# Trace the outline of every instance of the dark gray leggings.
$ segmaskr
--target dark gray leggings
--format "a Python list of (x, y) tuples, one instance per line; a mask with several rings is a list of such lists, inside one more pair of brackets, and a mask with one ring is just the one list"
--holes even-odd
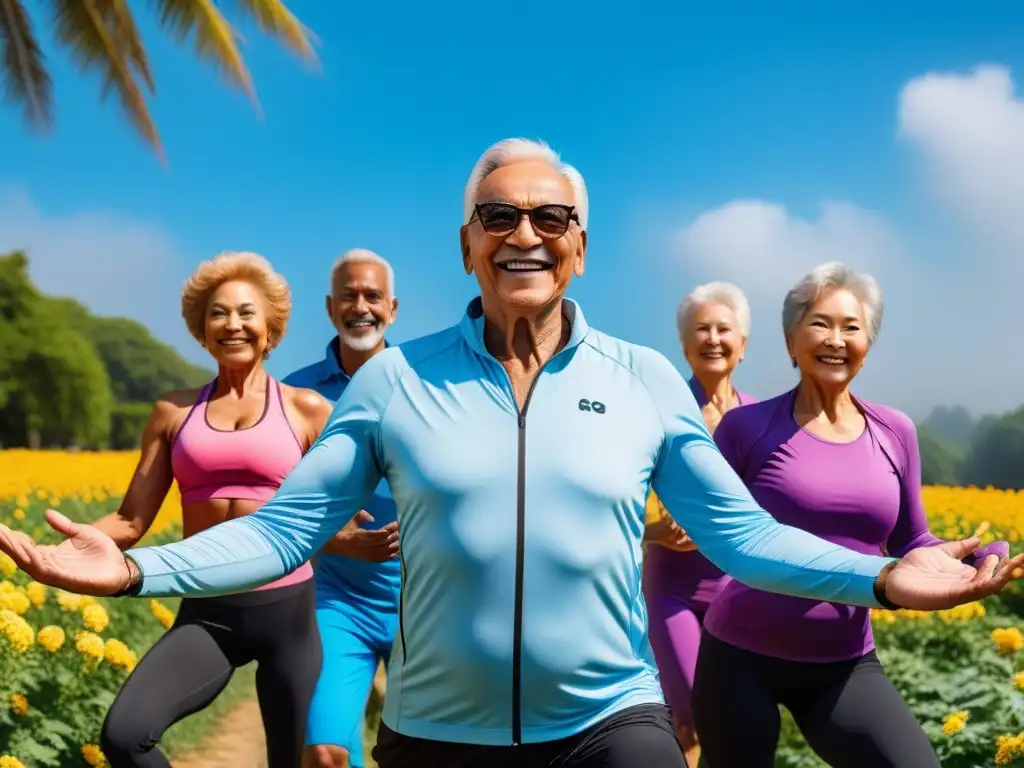
[(156, 746), (168, 726), (208, 706), (227, 685), (235, 669), (253, 661), (257, 662), (256, 687), (266, 736), (268, 768), (299, 768), (304, 743), (307, 712), (322, 664), (322, 647), (315, 616), (315, 590), (313, 578), (298, 584), (228, 596), (183, 600), (175, 623), (144, 657), (123, 686), (106, 717), (101, 734), (101, 746), (112, 768), (170, 768), (170, 763)]
[(772, 768), (780, 732), (779, 705), (787, 707), (810, 747), (832, 768), (942, 768), (930, 743), (916, 719), (886, 675), (874, 652), (850, 661), (819, 663), (789, 661), (753, 653), (723, 642), (704, 631), (698, 655), (692, 703), (704, 768)]

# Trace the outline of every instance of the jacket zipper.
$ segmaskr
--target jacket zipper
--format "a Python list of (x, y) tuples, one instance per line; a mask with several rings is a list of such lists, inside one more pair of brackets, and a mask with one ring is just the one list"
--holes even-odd
[(522, 408), (518, 414), (517, 502), (516, 562), (515, 571), (512, 697), (512, 746), (518, 746), (522, 743), (521, 695), (522, 639), (525, 544), (526, 445), (526, 415), (535, 388), (546, 363), (538, 371), (528, 391)]
[(406, 640), (404, 628), (404, 606), (406, 593), (407, 591), (405, 587), (407, 579), (406, 566), (404, 558), (404, 550), (400, 547), (399, 551), (400, 557), (401, 583), (401, 589), (399, 603), (399, 633), (402, 646), (402, 654), (403, 666), (407, 661), (407, 653)]

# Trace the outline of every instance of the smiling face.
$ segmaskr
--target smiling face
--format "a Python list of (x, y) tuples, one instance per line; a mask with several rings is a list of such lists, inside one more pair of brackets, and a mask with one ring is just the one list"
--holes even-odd
[(375, 262), (352, 261), (342, 265), (335, 273), (332, 289), (332, 295), (327, 297), (327, 311), (342, 343), (357, 351), (370, 351), (382, 343), (387, 329), (396, 317), (398, 301), (390, 294), (387, 271), (383, 265)]
[(229, 280), (218, 286), (210, 296), (206, 309), (205, 320), (205, 347), (220, 365), (227, 367), (245, 367), (263, 359), (265, 353), (274, 343), (268, 332), (267, 303), (262, 292), (250, 283), (242, 280)]
[(793, 330), (788, 341), (789, 352), (804, 378), (811, 379), (820, 386), (832, 388), (847, 387), (863, 365), (869, 348), (867, 324), (862, 303), (849, 289), (829, 288), (820, 293)]
[[(467, 274), (476, 274), (484, 307), (493, 306), (514, 314), (531, 315), (561, 300), (573, 275), (583, 275), (587, 234), (572, 220), (563, 235), (552, 235), (558, 228), (554, 219), (565, 214), (564, 210), (551, 208), (537, 212), (533, 223), (528, 215), (515, 220), (515, 213), (499, 210), (488, 210), (484, 223), (478, 214), (460, 231), (464, 264)], [(572, 188), (568, 180), (553, 167), (541, 161), (521, 161), (496, 169), (485, 178), (476, 195), (476, 203), (505, 202), (523, 209), (531, 209), (550, 204), (569, 206), (574, 204)], [(508, 234), (493, 234), (484, 227), (485, 222), (493, 232), (503, 223), (515, 228)]]
[(704, 375), (719, 376), (731, 374), (745, 354), (745, 338), (740, 334), (738, 321), (733, 310), (725, 304), (711, 301), (700, 306), (693, 314), (684, 335), (683, 344), (684, 355), (694, 374), (699, 378)]

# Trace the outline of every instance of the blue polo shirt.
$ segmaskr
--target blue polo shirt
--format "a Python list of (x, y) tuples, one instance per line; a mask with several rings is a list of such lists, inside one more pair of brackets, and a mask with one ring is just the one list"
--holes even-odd
[[(398, 560), (378, 563), (320, 552), (317, 556), (315, 569), (318, 590), (373, 609), (396, 611), (400, 592), (400, 564)], [(336, 335), (328, 344), (323, 358), (288, 375), (282, 381), (288, 385), (315, 390), (333, 404), (339, 399), (351, 380), (339, 364), (339, 340)], [(386, 480), (382, 480), (364, 508), (374, 517), (374, 521), (362, 524), (365, 529), (377, 529), (396, 519), (396, 509)]]

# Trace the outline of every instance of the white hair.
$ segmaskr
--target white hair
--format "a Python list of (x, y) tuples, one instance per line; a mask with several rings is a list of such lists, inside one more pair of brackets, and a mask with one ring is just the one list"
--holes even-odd
[(388, 291), (393, 298), (395, 294), (395, 281), (393, 269), (387, 260), (372, 251), (366, 249), (356, 248), (343, 253), (335, 262), (331, 271), (331, 285), (333, 285), (339, 271), (347, 265), (354, 263), (370, 263), (377, 264), (383, 267), (387, 276)]
[(725, 282), (712, 282), (695, 287), (679, 304), (676, 315), (678, 332), (681, 343), (690, 326), (693, 316), (699, 308), (709, 303), (720, 303), (726, 306), (735, 314), (739, 332), (744, 338), (749, 337), (751, 323), (749, 303), (743, 291), (734, 284)]
[(835, 288), (848, 290), (861, 302), (865, 316), (869, 345), (874, 343), (880, 331), (884, 307), (881, 289), (871, 275), (853, 269), (837, 261), (817, 266), (805, 275), (787, 294), (783, 303), (782, 318), (784, 332), (787, 340), (808, 310), (826, 288)]
[(541, 141), (533, 141), (521, 138), (513, 138), (500, 141), (489, 147), (478, 160), (472, 170), (464, 192), (464, 222), (469, 222), (475, 210), (477, 192), (486, 177), (497, 169), (517, 162), (528, 161), (538, 161), (546, 163), (556, 170), (568, 180), (573, 191), (573, 200), (581, 228), (586, 230), (588, 219), (588, 196), (586, 186), (582, 176), (575, 168), (562, 162), (558, 154), (545, 143)]

